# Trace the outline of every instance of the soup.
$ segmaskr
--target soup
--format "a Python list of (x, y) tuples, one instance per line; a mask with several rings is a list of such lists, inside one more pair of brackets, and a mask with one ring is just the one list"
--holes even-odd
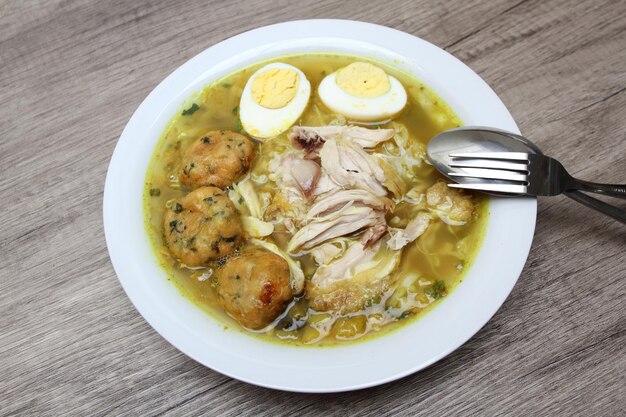
[(455, 288), (476, 255), (487, 219), (487, 198), (448, 188), (436, 170), (426, 162), (425, 145), (436, 133), (462, 125), (460, 120), (448, 106), (423, 83), (391, 67), (352, 56), (311, 54), (289, 56), (244, 68), (204, 88), (171, 120), (156, 148), (146, 176), (145, 207), (146, 226), (159, 261), (183, 295), (229, 327), (269, 340), (301, 346), (326, 346), (353, 342), (385, 333), (413, 321)]

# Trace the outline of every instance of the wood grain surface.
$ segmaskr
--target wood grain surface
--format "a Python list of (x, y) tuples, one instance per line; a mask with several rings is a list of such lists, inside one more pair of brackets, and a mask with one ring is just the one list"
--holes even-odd
[(626, 411), (626, 227), (563, 197), (540, 198), (536, 235), (528, 261), (514, 292), (490, 322), (463, 347), (430, 368), (395, 382), (361, 391), (330, 395), (307, 395), (273, 391), (233, 380), (195, 363), (160, 337), (140, 316), (122, 290), (109, 261), (102, 228), (102, 194), (108, 162), (121, 131), (137, 106), (156, 84), (191, 57), (219, 41), (246, 30), (271, 23), (304, 18), (345, 18), (379, 23), (420, 36), (456, 55), (488, 82), (505, 102), (525, 135), (582, 179), (626, 183), (626, 1), (498, 0), (273, 1), (249, 0), (208, 1), (0, 0), (0, 415), (67, 415), (296, 415), (300, 416), (389, 415), (552, 415), (619, 416)]

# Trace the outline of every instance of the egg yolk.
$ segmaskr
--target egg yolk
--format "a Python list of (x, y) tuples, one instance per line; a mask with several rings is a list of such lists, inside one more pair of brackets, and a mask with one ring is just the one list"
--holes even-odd
[(337, 85), (347, 93), (360, 98), (368, 98), (377, 97), (387, 92), (391, 87), (387, 74), (380, 68), (372, 64), (363, 62), (355, 62), (337, 71), (335, 80)]
[(293, 70), (282, 68), (272, 68), (259, 74), (254, 78), (251, 89), (254, 101), (261, 106), (270, 109), (276, 109), (284, 107), (295, 97), (298, 88), (299, 80), (299, 74)]

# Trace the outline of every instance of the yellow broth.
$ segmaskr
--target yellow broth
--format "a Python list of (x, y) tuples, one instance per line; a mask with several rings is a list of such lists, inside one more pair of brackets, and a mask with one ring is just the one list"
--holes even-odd
[[(237, 114), (240, 96), (250, 75), (268, 61), (245, 68), (209, 85), (194, 97), (195, 106), (186, 106), (195, 111), (179, 112), (168, 125), (154, 152), (146, 177), (144, 207), (146, 227), (160, 263), (184, 296), (232, 329), (239, 329), (266, 340), (305, 346), (328, 346), (362, 340), (386, 333), (410, 322), (421, 315), (453, 289), (461, 280), (476, 254), (481, 242), (488, 215), (488, 199), (474, 194), (475, 212), (474, 219), (463, 226), (450, 226), (441, 221), (434, 221), (422, 236), (404, 248), (397, 274), (397, 283), (384, 296), (362, 311), (344, 316), (310, 310), (304, 296), (294, 299), (274, 328), (259, 332), (244, 331), (239, 324), (223, 312), (215, 294), (209, 268), (184, 268), (169, 252), (164, 242), (163, 218), (168, 201), (184, 196), (189, 190), (176, 181), (180, 158), (186, 147), (203, 133), (212, 130), (242, 130)], [(437, 133), (460, 126), (461, 122), (451, 109), (428, 87), (412, 77), (389, 66), (374, 62), (401, 81), (406, 88), (409, 100), (405, 109), (393, 122), (379, 125), (383, 128), (405, 125), (410, 140), (423, 146)], [(337, 117), (324, 106), (315, 92), (323, 77), (357, 60), (366, 61), (366, 59), (340, 55), (308, 54), (282, 57), (278, 60), (300, 68), (312, 84), (311, 102), (297, 123), (314, 126), (325, 125)], [(283, 152), (292, 148), (285, 133), (260, 146), (250, 175), (266, 175), (268, 162), (274, 152)], [(421, 192), (442, 178), (431, 165), (423, 164), (414, 170), (413, 186), (419, 185)], [(391, 226), (404, 227), (411, 212), (411, 206), (401, 202), (387, 219)], [(308, 279), (315, 270), (313, 261), (306, 256), (299, 259)], [(284, 249), (288, 240), (283, 234), (275, 233), (268, 239)], [(277, 192), (271, 182), (261, 185), (255, 184), (256, 192)]]

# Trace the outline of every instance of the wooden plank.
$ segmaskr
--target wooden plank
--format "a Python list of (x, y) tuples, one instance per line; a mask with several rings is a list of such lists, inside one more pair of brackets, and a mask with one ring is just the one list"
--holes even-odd
[(524, 133), (549, 154), (560, 159), (575, 176), (607, 182), (626, 182), (626, 60), (626, 2), (606, 0), (428, 1), (390, 0), (370, 4), (356, 0), (303, 2), (241, 1), (56, 1), (7, 2), (0, 3), (0, 199), (3, 203), (0, 224), (0, 415), (340, 415), (424, 414), (429, 416), (518, 414), (565, 415), (621, 415), (626, 408), (625, 299), (626, 285), (625, 228), (563, 197), (541, 199), (535, 241), (525, 269), (511, 296), (492, 320), (464, 346), (429, 369), (396, 382), (362, 391), (330, 395), (304, 395), (273, 391), (238, 382), (198, 365), (164, 341), (136, 312), (118, 284), (106, 252), (101, 219), (102, 192), (108, 161), (120, 133), (135, 108), (156, 84), (186, 60), (220, 40), (258, 26), (293, 19), (331, 17), (371, 21), (413, 33), (449, 50), (477, 71), (505, 101)]

